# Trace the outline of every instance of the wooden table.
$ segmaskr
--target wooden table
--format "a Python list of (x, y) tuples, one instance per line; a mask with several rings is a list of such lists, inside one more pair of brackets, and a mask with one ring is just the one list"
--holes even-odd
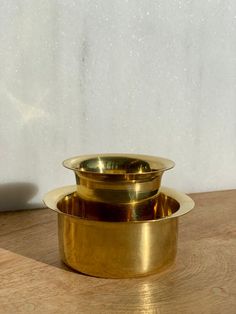
[(236, 190), (218, 192), (191, 194), (196, 203), (195, 209), (189, 214), (180, 219), (178, 256), (174, 265), (162, 273), (144, 278), (115, 280), (94, 278), (73, 272), (61, 263), (58, 255), (56, 215), (48, 209), (4, 213), (0, 214), (0, 308), (0, 313), (6, 314), (11, 313), (17, 314), (24, 313), (126, 313), (207, 313), (218, 314), (236, 313)]

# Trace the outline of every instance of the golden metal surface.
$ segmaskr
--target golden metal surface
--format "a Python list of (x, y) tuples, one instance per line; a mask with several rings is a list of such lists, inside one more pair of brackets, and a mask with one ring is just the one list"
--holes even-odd
[(155, 196), (158, 192), (161, 183), (161, 179), (164, 171), (174, 167), (174, 162), (170, 160), (158, 157), (142, 155), (122, 154), (102, 154), (98, 155), (80, 156), (68, 159), (63, 162), (64, 166), (74, 171), (77, 185), (77, 192), (80, 197), (86, 200), (114, 204), (114, 203), (119, 204), (142, 201), (143, 200)]
[(190, 211), (194, 206), (194, 202), (187, 196), (172, 189), (162, 188), (157, 208), (152, 210), (162, 212), (163, 218), (151, 220), (145, 220), (120, 222), (112, 222), (97, 220), (105, 217), (99, 216), (97, 211), (91, 213), (96, 220), (83, 219), (72, 214), (81, 214), (76, 199), (73, 199), (76, 186), (68, 186), (66, 187), (57, 189), (46, 194), (44, 201), (47, 206), (58, 213), (58, 229), (60, 253), (63, 261), (72, 268), (86, 274), (100, 277), (115, 278), (119, 278), (136, 277), (154, 273), (167, 266), (173, 262), (176, 254), (177, 247), (178, 217)]
[(78, 196), (77, 192), (74, 192), (65, 196), (58, 202), (57, 207), (60, 211), (66, 214), (79, 217), (85, 219), (101, 221), (114, 221), (112, 222), (129, 221), (151, 220), (169, 216), (175, 212), (179, 209), (179, 203), (174, 199), (168, 196), (163, 193), (160, 193), (156, 196), (154, 198), (138, 202), (123, 204), (111, 204), (99, 202), (84, 200)]

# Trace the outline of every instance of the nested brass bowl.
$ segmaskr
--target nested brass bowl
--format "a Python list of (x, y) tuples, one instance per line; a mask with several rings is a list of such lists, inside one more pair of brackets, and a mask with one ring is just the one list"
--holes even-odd
[(64, 166), (74, 171), (77, 185), (77, 193), (81, 198), (86, 200), (112, 204), (124, 204), (132, 202), (138, 202), (146, 199), (151, 198), (157, 194), (160, 187), (162, 175), (167, 170), (174, 167), (174, 162), (164, 158), (143, 155), (121, 154), (100, 154), (98, 155), (80, 156), (68, 159), (63, 162)]
[[(62, 260), (68, 265), (74, 269), (83, 273), (99, 277), (116, 278), (121, 278), (136, 277), (154, 273), (167, 266), (173, 262), (177, 251), (178, 218), (192, 209), (195, 203), (187, 195), (168, 188), (161, 188), (154, 206), (148, 209), (150, 216), (146, 216), (144, 212), (140, 211), (140, 216), (130, 221), (129, 210), (125, 211), (114, 209), (108, 214), (109, 208), (97, 208), (93, 206), (86, 206), (86, 212), (80, 208), (81, 204), (76, 192), (76, 186), (69, 186), (57, 189), (46, 194), (44, 201), (47, 206), (58, 213), (58, 225), (59, 247)], [(110, 215), (107, 219), (107, 214)]]

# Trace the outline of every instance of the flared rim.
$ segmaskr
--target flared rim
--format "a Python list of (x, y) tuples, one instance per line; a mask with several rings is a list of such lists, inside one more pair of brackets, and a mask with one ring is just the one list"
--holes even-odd
[(116, 224), (114, 225), (122, 224), (126, 224), (151, 223), (155, 223), (169, 219), (177, 218), (184, 215), (193, 209), (195, 204), (193, 200), (190, 197), (183, 193), (170, 188), (164, 187), (160, 187), (160, 192), (164, 193), (167, 196), (176, 200), (179, 204), (179, 209), (171, 215), (161, 218), (149, 220), (142, 220), (134, 221), (136, 220), (128, 221), (118, 221), (116, 222), (112, 221), (90, 220), (79, 217), (65, 213), (59, 210), (57, 205), (60, 200), (70, 194), (76, 191), (76, 185), (71, 185), (55, 189), (47, 193), (44, 197), (43, 201), (46, 206), (50, 209), (62, 215), (68, 216), (82, 223), (101, 224)]
[[(132, 154), (111, 153), (107, 154), (100, 154), (84, 155), (72, 157), (63, 161), (63, 166), (71, 170), (76, 171), (82, 174), (88, 174), (93, 175), (97, 177), (104, 175), (111, 177), (117, 176), (121, 177), (132, 176), (143, 176), (165, 171), (172, 168), (176, 165), (172, 160), (161, 157), (147, 155), (137, 154)], [(106, 164), (113, 161), (118, 159), (122, 160), (126, 160), (127, 164), (130, 162), (130, 168), (126, 169), (122, 175), (119, 171), (106, 172), (106, 166), (104, 166), (104, 161), (106, 161)], [(91, 169), (93, 168), (88, 166), (89, 162), (96, 164), (97, 168)], [(136, 166), (132, 170), (132, 164)], [(99, 168), (99, 164), (102, 166)]]

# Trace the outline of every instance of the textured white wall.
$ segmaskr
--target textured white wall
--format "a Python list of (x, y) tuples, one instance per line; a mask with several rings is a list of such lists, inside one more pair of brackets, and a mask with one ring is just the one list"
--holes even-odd
[(35, 195), (27, 206), (38, 206), (43, 194), (52, 188), (74, 182), (73, 174), (61, 166), (61, 160), (74, 155), (101, 152), (135, 152), (168, 157), (176, 162), (176, 167), (165, 175), (164, 184), (188, 192), (236, 188), (236, 16), (236, 1), (204, 0), (181, 1), (167, 0), (126, 0), (73, 1), (69, 0), (0, 0), (0, 133), (1, 163), (0, 208), (13, 207), (25, 207), (28, 200)]

